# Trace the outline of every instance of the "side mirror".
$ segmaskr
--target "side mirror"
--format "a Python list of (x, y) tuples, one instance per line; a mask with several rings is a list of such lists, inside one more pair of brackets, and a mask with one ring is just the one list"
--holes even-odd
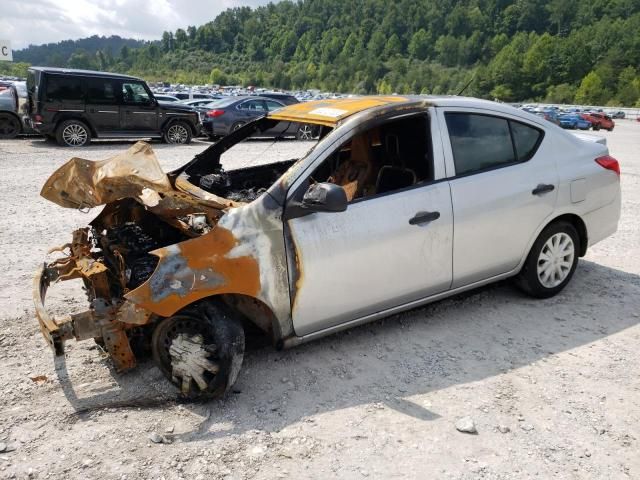
[(316, 183), (309, 186), (303, 197), (301, 207), (308, 211), (317, 212), (341, 212), (347, 209), (348, 202), (346, 194), (344, 190), (341, 186), (331, 183)]

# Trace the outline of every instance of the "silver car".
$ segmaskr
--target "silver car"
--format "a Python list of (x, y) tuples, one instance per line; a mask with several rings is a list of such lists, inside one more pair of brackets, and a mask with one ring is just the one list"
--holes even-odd
[[(35, 277), (34, 302), (43, 334), (58, 355), (67, 339), (95, 339), (103, 345), (120, 372), (132, 368), (148, 346), (157, 365), (187, 398), (219, 397), (233, 385), (243, 360), (245, 328), (257, 329), (278, 348), (285, 348), (512, 276), (526, 293), (542, 298), (557, 294), (567, 285), (587, 248), (615, 232), (620, 214), (619, 164), (610, 156), (602, 138), (573, 135), (534, 115), (500, 104), (462, 97), (409, 97), (391, 96), (323, 100), (287, 106), (238, 129), (177, 170), (165, 175), (149, 146), (141, 141), (125, 153), (99, 163), (75, 158), (58, 170), (44, 185), (41, 195), (65, 208), (82, 208), (107, 205), (89, 227), (75, 231), (63, 257), (43, 267)], [(225, 152), (255, 134), (290, 122), (317, 127), (318, 139), (301, 158), (224, 171), (220, 159)], [(54, 281), (82, 278), (89, 296), (89, 309), (52, 320), (44, 305), (47, 289)]]

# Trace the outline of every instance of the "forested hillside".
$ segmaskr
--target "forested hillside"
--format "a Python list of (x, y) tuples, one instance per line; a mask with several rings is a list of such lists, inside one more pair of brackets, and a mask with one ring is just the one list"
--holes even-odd
[(97, 61), (96, 55), (101, 55), (113, 61), (113, 55), (119, 53), (123, 46), (131, 48), (142, 47), (147, 42), (131, 39), (126, 39), (116, 36), (107, 37), (94, 35), (94, 36), (78, 40), (67, 40), (57, 43), (51, 43), (37, 46), (33, 45), (14, 53), (14, 59), (18, 62), (26, 62), (32, 65), (63, 66), (69, 66), (86, 61), (85, 57)]
[[(366, 93), (456, 93), (473, 78), (467, 94), (509, 101), (540, 100), (631, 106), (640, 100), (640, 0), (302, 0), (297, 3), (286, 1), (255, 9), (241, 8), (228, 10), (204, 25), (164, 33), (160, 41), (134, 48), (126, 46), (109, 56), (102, 49), (95, 54), (81, 52), (70, 57), (67, 66), (105, 69), (136, 74), (151, 80), (168, 80), (188, 83), (253, 84), (287, 89), (314, 88), (331, 91)], [(24, 58), (19, 51), (15, 58)]]

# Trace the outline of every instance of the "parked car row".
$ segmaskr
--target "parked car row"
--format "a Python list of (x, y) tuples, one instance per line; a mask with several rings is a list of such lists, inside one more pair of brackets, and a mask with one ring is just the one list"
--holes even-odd
[[(0, 95), (0, 138), (13, 138), (22, 133), (39, 133), (63, 146), (80, 147), (89, 144), (92, 139), (139, 138), (158, 138), (168, 143), (181, 144), (189, 143), (193, 137), (203, 134), (213, 139), (226, 135), (247, 123), (287, 105), (299, 103), (298, 99), (292, 95), (276, 92), (264, 92), (264, 96), (242, 96), (224, 97), (201, 94), (190, 94), (191, 99), (185, 99), (184, 93), (177, 97), (153, 93), (146, 82), (136, 77), (103, 72), (43, 67), (33, 67), (28, 70), (27, 82), (22, 84), (20, 90), (17, 83), (8, 83)], [(314, 130), (309, 126), (291, 123), (284, 129), (274, 129), (258, 132), (253, 136), (311, 138)]]
[[(566, 129), (574, 129), (587, 130), (591, 128), (596, 131), (602, 129), (612, 131), (616, 125), (611, 116), (603, 112), (595, 111), (582, 111), (576, 108), (572, 108), (564, 110), (558, 108), (550, 107), (546, 108), (534, 107), (526, 105), (520, 109), (530, 112)], [(624, 112), (620, 112), (624, 117)]]

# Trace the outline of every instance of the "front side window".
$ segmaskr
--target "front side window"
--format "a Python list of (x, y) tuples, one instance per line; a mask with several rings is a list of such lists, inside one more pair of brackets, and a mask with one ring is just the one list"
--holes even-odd
[(390, 193), (416, 185), (434, 181), (433, 163), (427, 116), (419, 116), (391, 121), (356, 135), (336, 149), (312, 174), (310, 180), (314, 182), (330, 182), (341, 186), (345, 191), (349, 202), (370, 198), (378, 195)]
[(108, 79), (93, 78), (87, 80), (87, 103), (94, 104), (117, 104), (116, 94), (113, 81)]
[(466, 113), (446, 113), (445, 117), (450, 138), (455, 167), (457, 176), (469, 174), (509, 165), (530, 159), (535, 153), (542, 137), (542, 131), (518, 122), (492, 116)]
[(142, 83), (136, 82), (122, 82), (122, 90), (123, 102), (126, 104), (146, 104), (150, 103), (150, 99), (149, 95), (144, 87)]
[(84, 103), (84, 90), (82, 84), (81, 79), (77, 77), (71, 77), (51, 75), (47, 77), (45, 97), (47, 101), (52, 102), (77, 103)]
[(267, 108), (270, 112), (284, 107), (284, 105), (276, 101), (270, 100), (266, 100)]

